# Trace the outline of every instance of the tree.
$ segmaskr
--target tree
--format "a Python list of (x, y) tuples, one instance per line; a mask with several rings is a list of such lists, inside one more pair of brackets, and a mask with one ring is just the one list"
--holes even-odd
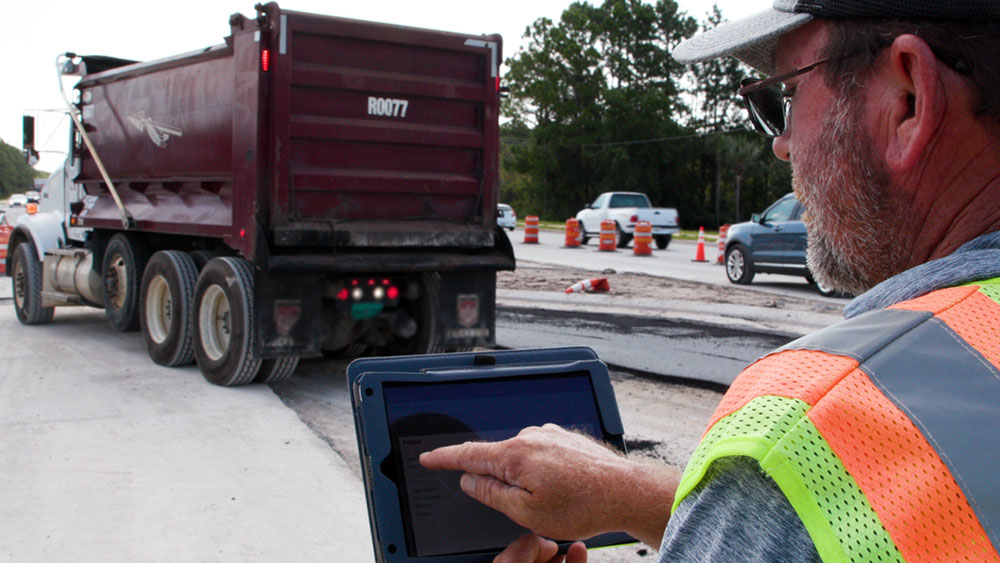
[[(688, 124), (695, 129), (704, 132), (713, 132), (726, 130), (742, 126), (744, 120), (741, 107), (742, 103), (737, 93), (741, 80), (745, 76), (748, 68), (733, 57), (723, 57), (691, 65), (687, 81), (692, 85), (686, 90), (694, 101), (691, 116)], [(712, 10), (707, 21), (700, 26), (703, 31), (716, 27), (725, 21), (716, 3)]]
[(676, 110), (679, 89), (676, 83), (685, 70), (668, 55), (670, 47), (695, 29), (695, 21), (678, 16), (676, 2), (663, 0), (652, 6), (637, 0), (606, 0), (600, 7), (577, 2), (566, 8), (558, 24), (542, 17), (526, 30), (527, 46), (506, 62), (511, 69), (506, 78), (512, 94), (504, 107), (505, 116), (530, 128), (530, 145), (513, 147), (506, 153), (510, 171), (528, 175), (531, 194), (524, 193), (520, 206), (531, 203), (532, 212), (557, 221), (572, 215), (600, 190), (644, 190), (656, 199), (657, 192), (666, 195), (661, 200), (669, 203), (676, 173), (673, 166), (664, 167), (664, 147), (655, 143), (633, 143), (637, 139), (655, 139), (685, 133), (672, 118)]
[[(728, 218), (737, 218), (748, 205), (755, 208), (763, 198), (789, 191), (788, 167), (772, 161), (767, 140), (744, 132), (741, 104), (736, 92), (745, 69), (733, 59), (709, 62), (691, 68), (679, 64), (668, 55), (673, 47), (698, 29), (698, 21), (679, 12), (675, 1), (605, 0), (598, 6), (578, 2), (568, 6), (557, 23), (542, 17), (526, 29), (527, 45), (507, 60), (510, 97), (504, 101), (503, 114), (511, 121), (504, 126), (501, 168), (501, 196), (522, 213), (559, 221), (571, 216), (602, 191), (621, 190), (646, 192), (656, 205), (677, 207), (685, 226), (718, 224)], [(713, 27), (724, 19), (716, 6), (703, 27)]]
[(5, 198), (14, 193), (19, 193), (33, 189), (33, 181), (37, 174), (35, 170), (26, 163), (20, 150), (0, 140), (0, 198)]

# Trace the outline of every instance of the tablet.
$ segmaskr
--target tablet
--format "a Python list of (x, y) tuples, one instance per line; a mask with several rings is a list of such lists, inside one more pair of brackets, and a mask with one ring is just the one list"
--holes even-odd
[[(455, 354), (357, 360), (347, 369), (375, 552), (377, 561), (489, 561), (526, 530), (462, 492), (458, 484), (461, 471), (429, 471), (418, 464), (419, 454), (442, 446), (472, 441), (500, 441), (514, 436), (525, 427), (553, 423), (591, 435), (624, 452), (623, 429), (606, 367), (589, 348), (558, 349)], [(586, 540), (589, 547), (613, 545), (635, 541), (624, 533), (616, 533)]]

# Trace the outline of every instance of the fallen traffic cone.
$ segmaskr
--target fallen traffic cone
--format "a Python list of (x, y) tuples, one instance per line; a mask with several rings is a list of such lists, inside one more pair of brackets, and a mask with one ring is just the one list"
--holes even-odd
[(698, 262), (709, 262), (705, 257), (705, 251), (704, 228), (700, 226), (699, 231), (697, 249), (695, 258), (691, 261)]
[(607, 278), (600, 278), (596, 279), (586, 280), (576, 283), (565, 290), (565, 293), (582, 292), (606, 292), (610, 291), (610, 287)]

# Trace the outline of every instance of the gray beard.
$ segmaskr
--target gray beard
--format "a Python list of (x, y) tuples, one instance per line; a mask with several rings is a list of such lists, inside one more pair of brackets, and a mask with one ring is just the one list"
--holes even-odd
[(905, 259), (899, 250), (904, 241), (896, 240), (907, 217), (906, 208), (891, 199), (888, 174), (883, 163), (874, 156), (872, 143), (862, 124), (864, 113), (860, 100), (853, 102), (846, 96), (839, 96), (824, 122), (822, 132), (813, 146), (807, 147), (800, 163), (793, 167), (793, 189), (806, 210), (805, 222), (808, 234), (807, 264), (814, 278), (823, 285), (856, 295), (863, 293), (878, 283), (905, 269)]

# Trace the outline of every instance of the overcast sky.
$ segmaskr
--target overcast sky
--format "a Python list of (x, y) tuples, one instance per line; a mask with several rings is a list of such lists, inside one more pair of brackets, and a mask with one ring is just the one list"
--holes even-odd
[[(7, 63), (0, 86), (0, 139), (20, 149), (22, 116), (26, 111), (37, 116), (36, 143), (42, 150), (64, 151), (66, 146), (65, 118), (62, 113), (39, 113), (38, 110), (62, 108), (55, 69), (55, 57), (66, 50), (84, 54), (99, 54), (144, 61), (165, 57), (220, 43), (229, 31), (228, 16), (237, 11), (252, 17), (254, 0), (173, 0), (169, 2), (148, 2), (141, 0), (93, 0), (86, 2), (59, 0), (19, 0), (8, 3), (5, 13), (5, 28), (0, 37), (2, 60)], [(337, 2), (313, 0), (285, 0), (280, 3), (284, 9), (474, 34), (499, 33), (504, 37), (504, 56), (509, 56), (516, 52), (525, 28), (541, 16), (556, 20), (572, 0), (509, 0), (498, 2), (471, 2), (467, 0), (431, 0), (424, 2), (394, 0)], [(716, 0), (725, 18), (733, 20), (770, 6), (769, 0)], [(714, 0), (679, 0), (681, 9), (703, 21)], [(44, 151), (38, 169), (52, 171), (63, 157)]]

